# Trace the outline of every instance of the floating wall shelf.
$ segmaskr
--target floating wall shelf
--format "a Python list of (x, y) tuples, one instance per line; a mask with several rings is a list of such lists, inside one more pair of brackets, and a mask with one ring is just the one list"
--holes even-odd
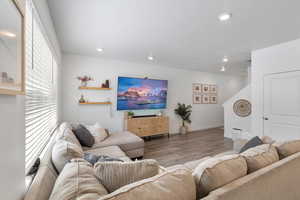
[(87, 102), (83, 103), (78, 103), (81, 105), (110, 105), (113, 103), (109, 102)]
[(80, 86), (79, 89), (84, 90), (110, 90), (113, 88), (109, 88), (95, 87), (86, 87)]

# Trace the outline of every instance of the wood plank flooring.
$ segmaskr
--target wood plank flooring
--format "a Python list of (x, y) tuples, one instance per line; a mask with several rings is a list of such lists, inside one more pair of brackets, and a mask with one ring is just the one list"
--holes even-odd
[(223, 152), (228, 151), (233, 149), (233, 143), (231, 139), (224, 138), (224, 130), (220, 128), (216, 128), (203, 131), (192, 132), (185, 135), (176, 135), (168, 137), (160, 137), (154, 138), (149, 141), (145, 141), (145, 152), (144, 159), (154, 159), (158, 161), (162, 166), (166, 167), (178, 164), (182, 164), (186, 162), (202, 158), (206, 156), (210, 156), (218, 154)]

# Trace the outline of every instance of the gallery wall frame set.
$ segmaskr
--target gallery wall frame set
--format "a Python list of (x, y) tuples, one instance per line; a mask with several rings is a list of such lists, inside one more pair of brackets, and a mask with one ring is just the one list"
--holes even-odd
[(213, 84), (208, 84), (194, 83), (193, 86), (193, 104), (217, 104), (218, 102), (218, 89), (217, 85)]
[[(0, 23), (0, 48), (4, 49), (3, 50), (3, 56), (1, 57), (0, 70), (0, 94), (11, 95), (24, 95), (25, 93), (25, 50), (24, 52), (25, 46), (24, 15), (21, 7), (16, 0), (1, 0), (0, 12), (2, 17), (0, 17), (0, 22), (3, 20), (6, 23)], [(12, 20), (7, 20), (8, 17)]]

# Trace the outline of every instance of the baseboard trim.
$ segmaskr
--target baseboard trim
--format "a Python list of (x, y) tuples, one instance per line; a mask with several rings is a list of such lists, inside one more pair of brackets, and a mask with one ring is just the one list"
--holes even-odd
[[(188, 134), (193, 133), (195, 133), (201, 131), (206, 131), (214, 129), (220, 129), (224, 127), (225, 126), (216, 126), (218, 127), (214, 127), (201, 129), (190, 131), (189, 130)], [(178, 135), (182, 135), (179, 133), (170, 133), (170, 137), (173, 136)]]

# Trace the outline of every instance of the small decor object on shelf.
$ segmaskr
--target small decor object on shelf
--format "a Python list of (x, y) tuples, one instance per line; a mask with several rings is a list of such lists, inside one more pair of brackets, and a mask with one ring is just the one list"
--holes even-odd
[(130, 120), (134, 115), (134, 112), (130, 111), (128, 111), (127, 115)]
[(161, 110), (156, 114), (156, 116), (161, 117), (163, 114)]
[(109, 88), (110, 87), (109, 80), (106, 80), (105, 83), (104, 83), (100, 86), (103, 88)]
[(187, 106), (184, 104), (178, 103), (177, 108), (173, 111), (175, 111), (175, 115), (176, 114), (181, 118), (182, 122), (182, 126), (180, 128), (180, 133), (182, 134), (186, 134), (188, 132), (188, 128), (185, 124), (185, 122), (189, 123), (190, 125), (191, 121), (190, 118), (192, 111), (192, 107), (191, 105), (187, 105)]
[(83, 95), (82, 94), (80, 100), (79, 98), (79, 103), (85, 103), (87, 101), (85, 100)]
[(241, 100), (237, 100), (234, 104), (233, 107), (234, 113), (240, 117), (246, 117), (250, 115), (251, 113), (251, 104), (248, 100), (244, 99), (239, 99)]
[(89, 81), (93, 80), (90, 76), (86, 76), (86, 75), (82, 77), (77, 77), (77, 79), (81, 81), (81, 85), (82, 87), (86, 87), (88, 82)]

